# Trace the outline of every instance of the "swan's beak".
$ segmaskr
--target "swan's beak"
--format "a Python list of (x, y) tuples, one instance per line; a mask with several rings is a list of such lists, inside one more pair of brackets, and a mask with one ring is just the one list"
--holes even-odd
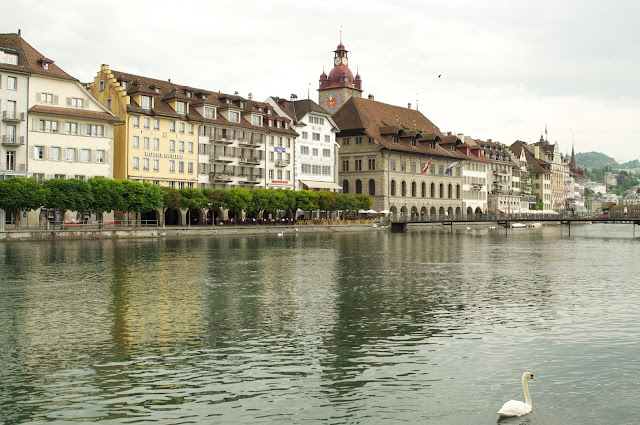
[(536, 380), (532, 374), (531, 378), (532, 380)]

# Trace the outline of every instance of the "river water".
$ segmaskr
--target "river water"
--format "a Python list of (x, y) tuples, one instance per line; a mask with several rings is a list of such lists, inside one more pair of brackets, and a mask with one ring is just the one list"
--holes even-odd
[(282, 236), (4, 243), (0, 245), (0, 416), (3, 424), (134, 423), (177, 424), (406, 424), (495, 424), (499, 407), (509, 399), (524, 400), (520, 379), (523, 372), (532, 371), (538, 380), (529, 384), (534, 408), (530, 415), (505, 422), (516, 424), (636, 424), (640, 413), (637, 388), (640, 377), (640, 261), (640, 234), (634, 238), (632, 225), (573, 225), (570, 236), (558, 226), (539, 229), (453, 230), (413, 227), (406, 234), (378, 232), (298, 234), (291, 231)]

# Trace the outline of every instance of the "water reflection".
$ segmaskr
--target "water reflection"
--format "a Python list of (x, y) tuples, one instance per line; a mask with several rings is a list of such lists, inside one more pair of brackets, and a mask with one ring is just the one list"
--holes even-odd
[[(494, 419), (495, 410), (507, 399), (518, 395), (521, 370), (533, 368), (539, 378), (533, 397), (543, 406), (527, 420), (550, 424), (568, 416), (590, 424), (632, 413), (633, 379), (640, 369), (636, 355), (640, 333), (636, 320), (636, 306), (640, 298), (632, 283), (640, 267), (629, 259), (640, 254), (639, 243), (619, 228), (604, 231), (584, 226), (563, 237), (556, 228), (516, 232), (418, 230), (399, 235), (386, 232), (185, 239), (126, 241), (88, 241), (0, 245), (0, 265), (5, 276), (0, 285), (0, 407), (5, 423), (152, 420), (161, 423), (196, 422), (253, 423), (290, 422), (375, 423), (384, 422), (467, 423)], [(603, 399), (596, 387), (611, 390), (606, 402), (618, 404), (618, 411), (599, 415), (595, 408), (576, 410), (580, 403), (603, 407)]]

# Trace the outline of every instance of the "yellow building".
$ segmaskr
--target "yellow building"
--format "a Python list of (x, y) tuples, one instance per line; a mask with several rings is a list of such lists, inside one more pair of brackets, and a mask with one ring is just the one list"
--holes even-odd
[(113, 175), (115, 179), (145, 181), (174, 188), (197, 187), (198, 177), (198, 127), (201, 116), (191, 109), (194, 93), (186, 88), (177, 86), (168, 81), (162, 81), (111, 70), (107, 65), (103, 65), (89, 88), (90, 93), (117, 116), (124, 120), (124, 124), (114, 128), (114, 162)]

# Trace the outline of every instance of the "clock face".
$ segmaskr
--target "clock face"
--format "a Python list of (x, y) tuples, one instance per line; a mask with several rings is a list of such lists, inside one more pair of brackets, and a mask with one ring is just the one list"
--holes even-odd
[(347, 65), (348, 61), (347, 57), (343, 57), (342, 59), (342, 63), (343, 65)]
[(334, 111), (338, 108), (339, 104), (339, 99), (335, 94), (332, 94), (328, 95), (325, 101), (325, 104), (326, 108), (329, 112), (333, 112)]
[(336, 57), (334, 61), (334, 62), (337, 67), (338, 64), (339, 66), (341, 62), (341, 58), (340, 57)]

